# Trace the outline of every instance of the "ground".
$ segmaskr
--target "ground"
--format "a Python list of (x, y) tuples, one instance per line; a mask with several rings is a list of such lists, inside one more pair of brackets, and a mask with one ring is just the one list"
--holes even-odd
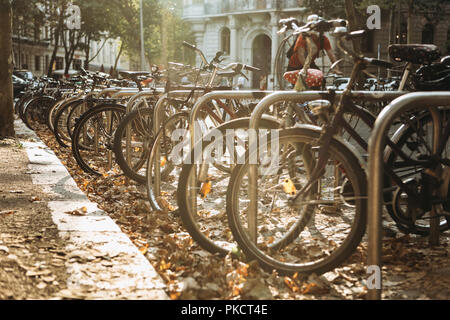
[(65, 266), (66, 258), (64, 241), (60, 238), (56, 227), (51, 220), (50, 211), (47, 206), (45, 200), (46, 195), (33, 184), (27, 167), (28, 159), (19, 141), (12, 139), (0, 140), (0, 179), (1, 183), (0, 196), (0, 299), (51, 299), (60, 291), (66, 288), (67, 274)]
[[(164, 281), (166, 293), (173, 299), (273, 299), (277, 300), (322, 299), (364, 299), (367, 293), (366, 278), (367, 245), (364, 240), (350, 259), (342, 266), (321, 276), (312, 275), (308, 277), (297, 275), (287, 277), (261, 270), (255, 262), (244, 262), (230, 256), (222, 257), (206, 252), (193, 241), (185, 230), (176, 214), (172, 212), (152, 212), (146, 200), (145, 187), (136, 184), (123, 177), (104, 176), (94, 177), (87, 175), (78, 168), (68, 149), (61, 149), (48, 130), (39, 131), (40, 137), (55, 153), (66, 166), (82, 191), (112, 218), (157, 271)], [(0, 141), (0, 299), (42, 299), (63, 298), (67, 281), (65, 242), (60, 236), (50, 217), (45, 194), (31, 182), (27, 168), (28, 159), (20, 140), (9, 139)], [(448, 231), (441, 235), (441, 245), (430, 249), (428, 239), (398, 232), (390, 237), (386, 236), (383, 242), (383, 299), (450, 299), (449, 235)]]

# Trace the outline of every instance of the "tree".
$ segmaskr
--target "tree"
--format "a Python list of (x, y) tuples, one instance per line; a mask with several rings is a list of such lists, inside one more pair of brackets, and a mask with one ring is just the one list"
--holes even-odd
[(344, 18), (345, 14), (344, 0), (337, 0), (333, 1), (327, 0), (305, 0), (302, 5), (307, 8), (309, 13), (313, 14), (317, 14), (327, 19), (338, 18)]
[(12, 8), (10, 0), (0, 0), (0, 30), (2, 30), (0, 33), (0, 137), (15, 136), (14, 128), (13, 107), (13, 92), (12, 77), (13, 67), (12, 44)]

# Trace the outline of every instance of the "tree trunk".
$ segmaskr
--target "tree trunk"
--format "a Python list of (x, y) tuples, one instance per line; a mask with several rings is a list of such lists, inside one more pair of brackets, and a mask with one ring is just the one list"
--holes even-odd
[(121, 46), (120, 47), (119, 52), (115, 60), (114, 68), (113, 73), (114, 71), (114, 77), (117, 77), (117, 68), (119, 60), (121, 56), (122, 52), (124, 48), (124, 46), (123, 42), (121, 42)]
[(395, 23), (395, 5), (389, 9), (389, 45), (395, 43), (395, 32), (396, 28)]
[(2, 30), (0, 33), (0, 137), (15, 136), (14, 125), (13, 89), (12, 80), (13, 65), (12, 44), (12, 10), (10, 0), (0, 0), (0, 30)]
[(89, 69), (89, 61), (90, 63), (89, 56), (90, 56), (91, 36), (89, 35), (87, 36), (86, 37), (85, 52), (86, 58), (84, 64), (84, 69), (87, 70)]
[[(394, 20), (395, 16), (395, 3), (394, 5), (390, 7), (389, 12), (389, 45), (394, 44), (395, 42), (395, 32), (396, 28)], [(391, 77), (392, 75), (391, 69), (388, 69), (388, 77)], [(389, 54), (388, 55), (388, 61), (391, 61), (391, 58)]]
[(401, 24), (402, 20), (401, 5), (401, 0), (398, 0), (397, 5), (397, 27), (398, 43), (401, 43), (402, 39), (402, 31)]
[(407, 44), (411, 44), (412, 42), (412, 31), (414, 26), (413, 25), (413, 7), (414, 5), (412, 0), (410, 0), (408, 4), (408, 8), (407, 25)]
[[(347, 19), (349, 23), (349, 29), (350, 31), (354, 31), (359, 29), (358, 23), (358, 19), (356, 13), (355, 6), (354, 8), (353, 0), (345, 0), (345, 8), (347, 16)], [(361, 50), (361, 43), (360, 39), (354, 39), (353, 42), (354, 51), (355, 51), (360, 54)]]
[(53, 72), (53, 64), (55, 63), (59, 46), (60, 40), (61, 30), (63, 29), (64, 19), (64, 13), (63, 15), (64, 10), (61, 10), (61, 15), (60, 13), (58, 24), (55, 30), (54, 36), (55, 38), (55, 44), (50, 61), (47, 74), (50, 78)]

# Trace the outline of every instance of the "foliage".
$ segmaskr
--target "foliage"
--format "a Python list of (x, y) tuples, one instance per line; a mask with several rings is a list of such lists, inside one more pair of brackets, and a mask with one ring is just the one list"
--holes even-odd
[(344, 0), (304, 0), (303, 5), (308, 9), (308, 13), (315, 14), (322, 16), (327, 19), (338, 18), (345, 17), (345, 11)]
[[(45, 25), (50, 27), (49, 41), (59, 40), (58, 43), (65, 49), (66, 69), (71, 64), (75, 50), (84, 50), (89, 59), (86, 64), (95, 57), (96, 52), (90, 52), (90, 45), (92, 41), (99, 41), (110, 38), (120, 38), (125, 52), (129, 55), (132, 61), (139, 61), (140, 51), (140, 13), (139, 0), (98, 0), (94, 1), (76, 0), (13, 0), (13, 6), (15, 29), (15, 34), (19, 34), (23, 37), (33, 37), (36, 30)], [(192, 39), (187, 23), (183, 22), (180, 15), (182, 4), (181, 0), (164, 1), (160, 0), (143, 0), (144, 38), (147, 60), (151, 63), (160, 63), (167, 59), (179, 61), (183, 61), (183, 50), (181, 50), (181, 41)], [(68, 30), (63, 22), (65, 9), (70, 2), (80, 7), (82, 20), (81, 29), (76, 31)], [(161, 49), (164, 42), (167, 46), (166, 50)], [(163, 25), (166, 29), (163, 35)]]

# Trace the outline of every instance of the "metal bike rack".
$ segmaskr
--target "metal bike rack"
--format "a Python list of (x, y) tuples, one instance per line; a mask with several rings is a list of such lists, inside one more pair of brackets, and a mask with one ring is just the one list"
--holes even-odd
[[(251, 115), (249, 129), (257, 131), (263, 114), (274, 104), (284, 101), (289, 101), (299, 103), (320, 99), (324, 99), (329, 92), (311, 91), (300, 92), (292, 91), (282, 91), (273, 93), (262, 100), (256, 107)], [(250, 164), (248, 176), (249, 184), (249, 197), (250, 201), (248, 211), (249, 236), (254, 240), (256, 239), (257, 225), (257, 197), (258, 187), (257, 174), (258, 166), (255, 164)], [(381, 92), (355, 91), (350, 94), (354, 99), (361, 99), (373, 101), (391, 101), (406, 93), (404, 92), (387, 91)], [(249, 147), (257, 146), (256, 136), (251, 134), (249, 137)], [(341, 91), (335, 93), (337, 99), (341, 98), (343, 92)]]
[(158, 88), (158, 89), (150, 91), (142, 91), (134, 95), (129, 99), (127, 103), (126, 108), (127, 113), (131, 111), (135, 102), (139, 99), (149, 97), (156, 96), (164, 94), (164, 89), (160, 88)]
[(216, 99), (262, 99), (267, 96), (273, 93), (273, 91), (215, 91), (202, 96), (196, 103), (191, 111), (189, 123), (190, 127), (191, 147), (193, 148), (195, 144), (195, 122), (197, 119), (200, 112), (203, 108), (207, 107), (208, 103)]
[[(127, 113), (131, 112), (136, 104), (135, 103), (140, 99), (149, 97), (158, 96), (162, 95), (164, 93), (164, 89), (160, 88), (150, 91), (142, 91), (132, 96), (128, 101), (126, 105), (126, 113)], [(129, 126), (127, 126), (126, 131), (126, 154), (125, 158), (130, 166), (131, 164), (131, 131)]]
[[(190, 116), (189, 123), (191, 138), (191, 144), (193, 144), (195, 135), (195, 122), (201, 110), (210, 102), (215, 99), (261, 99), (274, 91), (233, 91), (229, 90), (219, 91), (215, 91), (205, 94), (204, 93), (204, 88), (195, 91), (196, 98), (198, 99), (191, 111)], [(155, 134), (161, 127), (163, 119), (164, 103), (168, 98), (177, 97), (185, 97), (192, 92), (190, 91), (173, 91), (162, 96), (161, 97), (155, 107), (154, 120), (154, 130)], [(155, 167), (154, 182), (155, 196), (160, 196), (160, 191), (161, 178), (160, 173), (160, 162), (157, 160), (160, 159), (160, 154), (158, 149), (155, 156)], [(152, 203), (156, 210), (161, 210), (156, 203)]]
[[(164, 113), (166, 105), (166, 100), (173, 98), (187, 98), (191, 93), (192, 95), (192, 90), (178, 90), (174, 91), (171, 91), (162, 95), (159, 99), (155, 106), (154, 110), (153, 127), (155, 136), (160, 129), (163, 123), (164, 119)], [(154, 183), (155, 197), (161, 196), (160, 195), (161, 178), (160, 171), (160, 151), (158, 147), (155, 156), (155, 173), (153, 177)], [(199, 88), (198, 90), (194, 90), (194, 98), (197, 98), (203, 94), (204, 94), (204, 88)], [(159, 205), (150, 199), (149, 199), (151, 204), (155, 210), (160, 210)]]
[[(130, 97), (138, 93), (140, 91), (137, 89), (131, 89), (127, 88), (123, 90), (121, 90), (117, 92), (111, 96), (112, 99), (119, 98)], [(149, 89), (142, 91), (144, 92), (150, 92), (147, 90)]]
[(368, 295), (369, 299), (376, 300), (381, 299), (382, 287), (381, 277), (382, 231), (382, 215), (383, 199), (382, 195), (384, 163), (383, 158), (383, 154), (386, 144), (385, 138), (391, 125), (396, 117), (401, 114), (422, 105), (429, 107), (450, 106), (450, 92), (418, 92), (407, 94), (395, 100), (380, 113), (377, 119), (369, 140), (369, 148), (368, 181), (372, 182), (368, 185), (368, 234), (369, 238), (368, 247), (368, 266), (377, 266), (379, 271), (380, 288), (370, 288)]

